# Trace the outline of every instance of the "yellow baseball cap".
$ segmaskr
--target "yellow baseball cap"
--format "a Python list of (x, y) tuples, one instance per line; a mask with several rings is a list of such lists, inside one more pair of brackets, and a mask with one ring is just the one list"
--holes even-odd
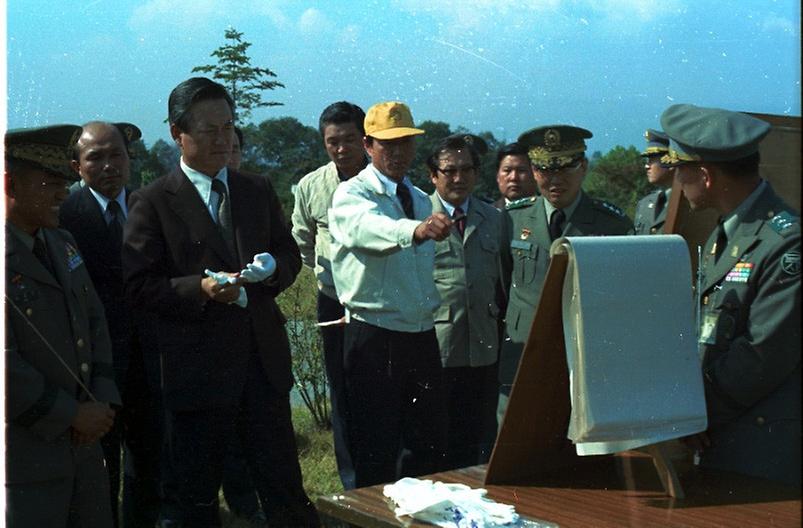
[(405, 104), (400, 102), (391, 101), (378, 103), (369, 108), (364, 121), (365, 135), (382, 140), (396, 139), (416, 135), (424, 134), (425, 131), (414, 127), (414, 123), (410, 110)]

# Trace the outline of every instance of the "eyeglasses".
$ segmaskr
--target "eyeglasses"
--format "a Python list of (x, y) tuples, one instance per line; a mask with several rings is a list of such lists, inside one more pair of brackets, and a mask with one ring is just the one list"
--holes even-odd
[(439, 168), (435, 169), (446, 177), (451, 179), (458, 175), (458, 173), (465, 175), (469, 175), (473, 174), (476, 169), (473, 165), (465, 165), (467, 166), (445, 168), (445, 169)]

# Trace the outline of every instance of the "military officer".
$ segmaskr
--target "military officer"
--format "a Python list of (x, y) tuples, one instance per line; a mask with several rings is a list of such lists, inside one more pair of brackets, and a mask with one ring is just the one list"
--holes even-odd
[(647, 143), (647, 147), (640, 155), (646, 159), (645, 167), (648, 181), (651, 185), (660, 187), (637, 202), (634, 223), (636, 235), (663, 234), (663, 227), (666, 219), (667, 207), (673, 179), (671, 169), (662, 165), (660, 159), (669, 152), (669, 139), (663, 132), (652, 129), (647, 129), (645, 136)]
[(713, 208), (721, 214), (720, 222), (705, 244), (700, 295), (701, 315), (699, 334), (709, 425), (708, 434), (697, 438), (702, 440), (701, 465), (765, 478), (801, 486), (801, 437), (800, 232), (799, 213), (786, 204), (759, 175), (759, 143), (771, 129), (768, 123), (742, 113), (682, 104), (669, 107), (660, 120), (670, 139), (670, 151), (663, 161), (671, 166), (693, 210)]
[(497, 375), (500, 311), (498, 302), (501, 286), (498, 262), (500, 243), (500, 213), (494, 206), (472, 196), (480, 164), (480, 154), (487, 152), (487, 144), (478, 136), (459, 134), (441, 140), (426, 161), (431, 181), (437, 190), (430, 196), (433, 212), (443, 212), (453, 219), (453, 227), (448, 237), (435, 243), (434, 282), (442, 300), (435, 312), (435, 327), (443, 369), (446, 397), (448, 401), (449, 435), (447, 450), (447, 468), (459, 468), (487, 462), (496, 433)]
[(500, 425), (525, 341), (528, 335), (550, 260), (549, 252), (552, 241), (562, 236), (616, 235), (633, 234), (633, 223), (617, 206), (587, 196), (580, 188), (588, 169), (585, 139), (592, 137), (592, 133), (582, 128), (566, 125), (552, 125), (533, 129), (521, 135), (517, 142), (526, 146), (540, 196), (527, 198), (510, 203), (502, 214), (503, 235), (510, 243), (504, 245), (501, 254), (502, 278), (509, 282), (505, 289), (509, 292), (506, 316), (506, 337), (501, 349), (499, 369), (500, 393), (497, 415)]
[(112, 428), (115, 412), (110, 406), (122, 403), (114, 382), (111, 343), (102, 306), (72, 235), (58, 228), (58, 207), (68, 196), (68, 184), (77, 178), (70, 165), (73, 146), (82, 129), (71, 124), (33, 129), (10, 130), (5, 134), (6, 256), (6, 416), (6, 521), (9, 526), (54, 527), (76, 526), (105, 528), (112, 525), (108, 478), (99, 439)]

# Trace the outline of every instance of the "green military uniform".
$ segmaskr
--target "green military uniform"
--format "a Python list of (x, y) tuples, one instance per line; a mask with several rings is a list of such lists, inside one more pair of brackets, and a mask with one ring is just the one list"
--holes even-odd
[[(702, 266), (700, 340), (711, 444), (701, 453), (701, 465), (766, 478), (801, 486), (801, 335), (800, 232), (799, 213), (793, 210), (776, 195), (769, 183), (761, 181), (752, 193), (722, 219), (705, 246)], [(675, 104), (663, 114), (662, 122), (672, 141), (667, 163), (677, 165), (690, 161), (725, 161), (744, 158), (758, 151), (759, 142), (770, 129), (765, 122), (740, 113)]]
[[(650, 193), (637, 202), (634, 218), (635, 235), (664, 234), (664, 224), (666, 220), (667, 208), (671, 189), (660, 189)], [(641, 155), (649, 160), (666, 155), (669, 149), (669, 138), (663, 132), (648, 128), (644, 135), (647, 142), (647, 146)]]
[[(503, 236), (509, 243), (503, 244), (501, 257), (503, 277), (509, 277), (509, 299), (505, 318), (507, 336), (500, 358), (500, 384), (511, 385), (517, 369), (523, 346), (528, 336), (550, 260), (550, 248), (552, 241), (549, 235), (545, 199), (540, 196), (521, 199), (511, 203), (502, 215)], [(562, 235), (566, 237), (577, 236), (624, 235), (633, 233), (633, 225), (630, 220), (621, 210), (606, 202), (592, 198), (581, 191), (577, 205), (573, 212), (567, 219)]]
[[(108, 479), (99, 442), (79, 447), (72, 444), (70, 427), (80, 403), (91, 399), (78, 380), (100, 401), (120, 405), (120, 397), (115, 385), (110, 341), (103, 309), (74, 240), (67, 231), (40, 227), (33, 237), (8, 221), (6, 227), (6, 373), (6, 483), (8, 504), (6, 519), (9, 526), (65, 527), (69, 517), (82, 526), (103, 528), (112, 525)], [(23, 162), (64, 178), (75, 176), (69, 166), (72, 134), (76, 139), (81, 127), (56, 126), (43, 129), (9, 131), (6, 135), (6, 158), (13, 163)], [(51, 271), (34, 254), (34, 245), (44, 242)]]

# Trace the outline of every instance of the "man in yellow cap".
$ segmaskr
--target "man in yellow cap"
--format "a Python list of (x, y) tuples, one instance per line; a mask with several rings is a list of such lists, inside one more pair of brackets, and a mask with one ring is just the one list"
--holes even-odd
[(449, 236), (452, 222), (444, 213), (433, 213), (429, 196), (413, 185), (406, 176), (415, 154), (415, 136), (425, 132), (415, 127), (409, 108), (401, 102), (382, 102), (371, 107), (366, 114), (364, 146), (372, 162), (354, 177), (340, 184), (334, 194), (329, 219), (333, 279), (339, 300), (347, 309), (343, 354), (346, 397), (347, 431), (357, 487), (393, 481), (402, 476), (421, 475), (437, 470), (445, 444), (445, 404), (440, 379), (440, 360), (432, 313), (441, 302), (433, 280), (435, 243)]
[(82, 129), (72, 124), (31, 129), (10, 130), (5, 134), (6, 260), (5, 374), (6, 378), (6, 521), (9, 527), (55, 527), (74, 526), (102, 528), (112, 526), (108, 478), (99, 441), (112, 427), (116, 413), (110, 406), (122, 403), (114, 379), (111, 345), (103, 308), (73, 237), (59, 227), (58, 208), (67, 197), (67, 187), (76, 177), (70, 166), (72, 148)]
[(500, 426), (524, 344), (528, 336), (550, 260), (550, 246), (555, 239), (564, 236), (632, 235), (633, 225), (629, 218), (614, 205), (590, 197), (580, 190), (588, 169), (585, 140), (593, 136), (591, 132), (583, 128), (566, 125), (551, 125), (533, 129), (521, 135), (516, 142), (526, 146), (540, 196), (526, 198), (510, 203), (502, 214), (503, 234), (510, 243), (502, 246), (502, 280), (509, 280), (509, 294), (506, 315), (506, 337), (500, 353), (500, 395), (498, 407), (498, 419)]

